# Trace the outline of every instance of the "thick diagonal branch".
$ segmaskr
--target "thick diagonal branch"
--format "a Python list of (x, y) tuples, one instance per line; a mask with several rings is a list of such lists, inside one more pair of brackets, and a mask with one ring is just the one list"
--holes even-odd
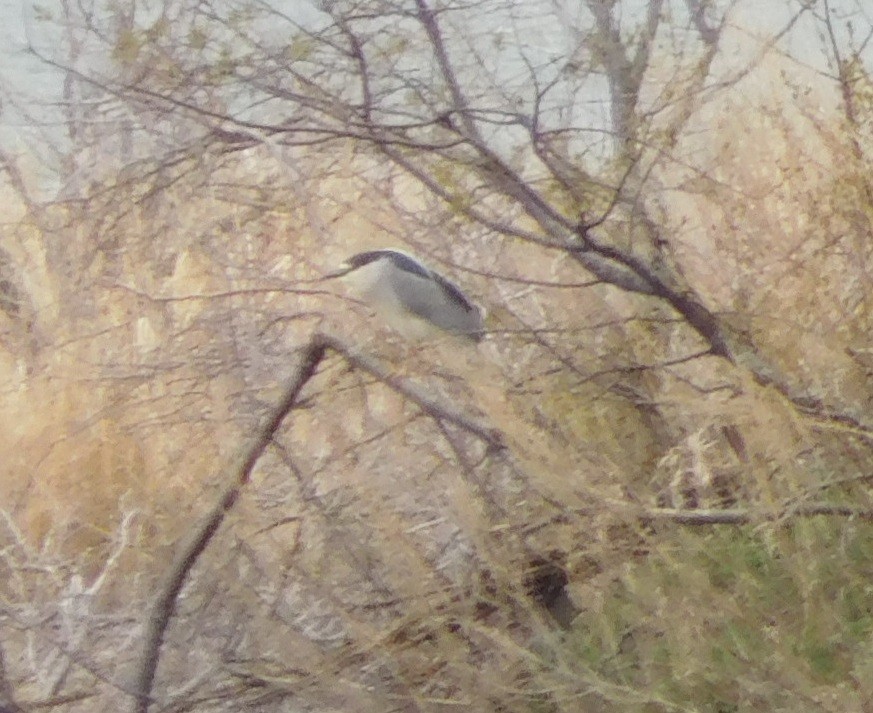
[(192, 529), (163, 580), (146, 621), (144, 645), (135, 674), (135, 713), (147, 713), (152, 699), (152, 691), (164, 636), (174, 612), (178, 596), (192, 569), (237, 501), (244, 487), (249, 483), (253, 470), (288, 415), (298, 402), (303, 389), (316, 372), (327, 351), (337, 352), (353, 368), (366, 372), (413, 402), (429, 416), (439, 421), (450, 423), (478, 437), (493, 447), (503, 447), (499, 432), (472, 419), (449, 404), (439, 402), (428, 395), (425, 390), (393, 374), (376, 360), (360, 353), (340, 340), (330, 336), (317, 333), (303, 349), (295, 373), (286, 387), (280, 401), (273, 409), (232, 472), (228, 483), (205, 518)]
[(163, 639), (170, 620), (174, 612), (178, 594), (196, 562), (236, 502), (242, 490), (249, 481), (255, 466), (288, 414), (297, 402), (302, 389), (315, 373), (326, 352), (327, 346), (322, 339), (313, 339), (304, 350), (296, 372), (286, 388), (283, 396), (255, 437), (231, 475), (230, 481), (207, 516), (192, 531), (180, 549), (160, 588), (147, 619), (145, 640), (135, 679), (137, 695), (134, 708), (137, 713), (147, 713), (151, 699), (151, 694)]

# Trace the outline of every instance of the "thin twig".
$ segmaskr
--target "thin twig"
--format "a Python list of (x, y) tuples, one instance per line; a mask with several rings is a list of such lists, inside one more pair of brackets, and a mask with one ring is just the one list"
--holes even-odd
[(737, 525), (750, 523), (779, 521), (796, 517), (831, 516), (854, 518), (865, 520), (873, 520), (873, 510), (826, 503), (812, 503), (807, 505), (786, 508), (773, 511), (761, 511), (745, 509), (687, 509), (659, 508), (647, 509), (640, 513), (641, 519), (654, 520), (665, 520), (687, 525)]

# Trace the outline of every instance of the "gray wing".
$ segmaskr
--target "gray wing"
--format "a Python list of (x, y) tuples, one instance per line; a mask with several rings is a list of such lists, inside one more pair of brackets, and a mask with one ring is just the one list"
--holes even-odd
[(408, 311), (445, 330), (475, 337), (482, 329), (482, 318), (480, 312), (455, 285), (435, 273), (430, 272), (427, 278), (417, 273), (404, 272), (396, 287), (402, 303)]

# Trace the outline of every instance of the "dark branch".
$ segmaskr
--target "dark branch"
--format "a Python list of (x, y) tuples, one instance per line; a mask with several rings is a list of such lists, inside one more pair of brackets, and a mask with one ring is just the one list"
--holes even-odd
[(233, 471), (229, 482), (206, 517), (195, 526), (182, 546), (159, 588), (146, 623), (146, 636), (135, 676), (136, 697), (133, 710), (137, 713), (146, 713), (152, 701), (152, 691), (164, 636), (174, 612), (179, 593), (197, 561), (210, 542), (250, 479), (252, 471), (290, 412), (298, 404), (301, 391), (315, 374), (327, 351), (333, 351), (342, 356), (352, 367), (370, 374), (417, 405), (428, 416), (440, 422), (450, 423), (477, 436), (494, 448), (504, 448), (500, 432), (475, 421), (450, 405), (436, 401), (421, 388), (395, 375), (375, 360), (360, 353), (335, 337), (318, 334), (303, 348), (296, 371), (285, 389), (282, 397), (245, 451), (239, 464)]
[(421, 408), (424, 413), (438, 421), (450, 423), (476, 436), (493, 448), (505, 448), (501, 435), (498, 431), (472, 419), (453, 407), (430, 397), (425, 390), (410, 382), (397, 376), (376, 360), (363, 354), (336, 338), (329, 336), (322, 336), (321, 338), (325, 346), (341, 355), (350, 365), (373, 376)]
[(873, 510), (825, 503), (814, 503), (775, 511), (763, 512), (740, 509), (683, 509), (661, 508), (645, 510), (640, 516), (643, 520), (665, 520), (681, 524), (701, 526), (712, 525), (738, 525), (765, 521), (776, 522), (790, 519), (794, 517), (831, 516), (854, 518), (865, 520), (873, 520)]

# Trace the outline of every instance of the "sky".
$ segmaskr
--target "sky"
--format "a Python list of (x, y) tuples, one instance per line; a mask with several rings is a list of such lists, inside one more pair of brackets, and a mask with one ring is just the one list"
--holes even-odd
[[(45, 151), (46, 135), (58, 139), (64, 135), (59, 110), (63, 86), (63, 75), (39, 59), (29, 48), (50, 57), (64, 45), (62, 30), (49, 18), (61, 16), (61, 0), (0, 0), (0, 148), (5, 153), (24, 159), (27, 170), (42, 177), (40, 181), (49, 183), (56, 157)], [(797, 0), (741, 0), (733, 15), (736, 24), (749, 28), (750, 35), (766, 36), (785, 26)], [(797, 59), (819, 69), (825, 69), (822, 42), (812, 22), (801, 22), (782, 41), (782, 45)], [(873, 0), (831, 0), (831, 6), (849, 8), (856, 13), (854, 26), (861, 28), (873, 24)], [(562, 6), (571, 14), (578, 11), (578, 0), (516, 0), (529, 13), (532, 3), (542, 2), (551, 7)], [(297, 14), (312, 17), (312, 4), (306, 0), (284, 0), (281, 4), (284, 12)], [(627, 0), (625, 8), (645, 7), (645, 0)]]
[(51, 167), (43, 165), (39, 159), (42, 136), (35, 124), (53, 121), (54, 108), (62, 95), (62, 76), (53, 68), (45, 64), (28, 49), (32, 42), (40, 51), (49, 51), (59, 38), (49, 23), (40, 22), (32, 0), (0, 0), (0, 148), (4, 153), (19, 157), (25, 156), (26, 170), (51, 175)]

